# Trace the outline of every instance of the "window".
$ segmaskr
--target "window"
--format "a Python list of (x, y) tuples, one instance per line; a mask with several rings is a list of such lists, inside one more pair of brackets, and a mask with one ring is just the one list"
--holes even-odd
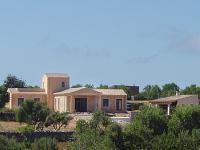
[(122, 99), (116, 99), (116, 109), (117, 111), (121, 111), (122, 109)]
[(24, 103), (24, 98), (18, 98), (18, 106), (22, 106), (23, 101)]
[(108, 107), (109, 105), (109, 99), (103, 99), (103, 107)]
[(34, 98), (35, 103), (36, 102), (40, 102), (40, 98)]
[(65, 82), (62, 82), (62, 87), (65, 87)]

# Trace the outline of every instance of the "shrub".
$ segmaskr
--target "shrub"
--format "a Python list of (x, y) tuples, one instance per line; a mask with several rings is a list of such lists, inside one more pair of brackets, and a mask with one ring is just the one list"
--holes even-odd
[(47, 127), (52, 125), (55, 131), (56, 129), (56, 131), (61, 130), (59, 129), (63, 126), (67, 126), (69, 121), (72, 119), (69, 115), (70, 114), (66, 112), (62, 113), (57, 112), (53, 112), (48, 116), (47, 117), (45, 122), (45, 126)]
[(17, 129), (18, 132), (23, 133), (31, 133), (35, 131), (34, 126), (31, 125), (27, 125), (23, 127)]
[(193, 129), (200, 129), (200, 107), (197, 105), (187, 105), (183, 106), (177, 106), (173, 113), (169, 122), (168, 125), (169, 130), (175, 133), (178, 133), (182, 130), (189, 130), (189, 132), (192, 132)]
[(9, 139), (3, 136), (0, 136), (0, 146), (1, 150), (20, 150), (24, 149), (22, 150), (26, 149), (26, 147), (24, 143), (22, 142), (15, 142), (17, 141), (13, 139)]
[(22, 107), (19, 108), (16, 112), (16, 120), (20, 122), (25, 122), (34, 126), (35, 129), (39, 130), (43, 130), (43, 125), (49, 113), (49, 108), (48, 110), (47, 106), (42, 103), (33, 101), (34, 100), (26, 100), (22, 103)]
[(47, 138), (42, 138), (34, 140), (34, 143), (32, 145), (33, 150), (57, 150), (56, 143), (58, 142), (54, 139), (50, 138), (45, 137)]

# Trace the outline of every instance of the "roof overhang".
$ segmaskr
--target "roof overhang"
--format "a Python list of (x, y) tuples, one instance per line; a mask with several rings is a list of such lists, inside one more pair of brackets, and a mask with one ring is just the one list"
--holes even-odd
[(75, 89), (77, 88), (70, 89), (63, 91), (55, 93), (54, 92), (55, 97), (56, 95), (59, 96), (65, 95), (76, 96), (96, 96), (101, 95), (101, 92), (98, 92), (90, 88), (82, 87), (84, 88), (79, 88)]

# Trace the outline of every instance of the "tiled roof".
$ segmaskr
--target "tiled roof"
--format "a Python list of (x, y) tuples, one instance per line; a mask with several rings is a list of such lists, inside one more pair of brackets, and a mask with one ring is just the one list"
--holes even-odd
[(94, 89), (95, 91), (103, 93), (101, 94), (104, 95), (125, 95), (123, 96), (128, 95), (123, 91), (125, 90), (119, 89)]
[(85, 89), (87, 87), (80, 87), (78, 88), (73, 88), (67, 89), (63, 91), (55, 93), (53, 94), (67, 94), (78, 91), (82, 89)]
[(148, 101), (153, 104), (160, 103), (167, 103), (176, 102), (177, 100), (181, 100), (187, 98), (197, 96), (195, 95), (180, 95), (176, 96), (172, 96), (164, 98), (162, 98), (154, 100)]
[[(92, 89), (90, 90), (94, 90), (94, 91), (99, 93), (103, 95), (126, 95), (126, 94), (123, 90), (119, 89)], [(79, 90), (84, 89), (89, 89), (85, 87), (81, 87), (79, 88), (72, 88), (59, 92), (55, 93), (53, 93), (57, 95), (62, 94), (68, 94), (79, 91)]]
[(44, 74), (48, 77), (69, 77), (69, 75), (68, 74), (60, 73), (46, 73)]
[(7, 91), (12, 94), (46, 94), (45, 91), (45, 89), (37, 88), (8, 88), (8, 90)]

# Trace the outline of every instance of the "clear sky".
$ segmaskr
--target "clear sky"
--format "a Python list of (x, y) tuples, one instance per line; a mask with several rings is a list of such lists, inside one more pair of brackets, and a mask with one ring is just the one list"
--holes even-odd
[(96, 85), (101, 83), (110, 85), (115, 84), (126, 84), (130, 85), (135, 84), (143, 87), (147, 84), (155, 84), (162, 85), (168, 82), (174, 82), (183, 88), (187, 85), (195, 83), (200, 86), (200, 0), (112, 0), (43, 0), (23, 1), (7, 0), (0, 2), (0, 82), (2, 82), (8, 74), (13, 74), (25, 80), (28, 84), (35, 85), (40, 85), (42, 75), (47, 72), (53, 72), (68, 73), (71, 77), (71, 84), (81, 83), (82, 84), (90, 83)]

